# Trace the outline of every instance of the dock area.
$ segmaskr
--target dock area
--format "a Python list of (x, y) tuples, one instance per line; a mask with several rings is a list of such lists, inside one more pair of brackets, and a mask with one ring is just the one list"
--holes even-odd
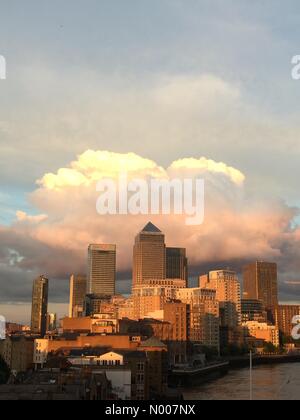
[(175, 387), (186, 387), (198, 385), (207, 381), (212, 380), (227, 374), (229, 370), (229, 361), (211, 364), (206, 366), (193, 367), (179, 368), (172, 369), (169, 373), (169, 385)]

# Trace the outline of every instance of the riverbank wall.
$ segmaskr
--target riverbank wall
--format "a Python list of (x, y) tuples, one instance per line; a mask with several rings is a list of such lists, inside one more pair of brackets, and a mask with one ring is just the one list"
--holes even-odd
[(219, 378), (227, 374), (229, 370), (229, 362), (223, 361), (205, 367), (182, 369), (176, 369), (169, 372), (168, 382), (170, 387), (190, 387), (200, 385), (205, 383)]
[[(300, 363), (300, 354), (298, 355), (277, 355), (255, 356), (253, 358), (253, 366), (268, 365), (280, 364), (291, 363)], [(229, 369), (236, 369), (249, 367), (250, 363), (249, 355), (247, 356), (232, 358), (227, 359), (229, 365)]]
[[(168, 380), (170, 388), (187, 388), (202, 385), (220, 378), (221, 377), (226, 375), (230, 370), (241, 369), (250, 367), (250, 360), (248, 356), (230, 358), (206, 367), (202, 367), (191, 369), (179, 369), (170, 371)], [(254, 356), (253, 359), (253, 366), (271, 365), (282, 364), (300, 363), (300, 354), (298, 355), (276, 355)]]

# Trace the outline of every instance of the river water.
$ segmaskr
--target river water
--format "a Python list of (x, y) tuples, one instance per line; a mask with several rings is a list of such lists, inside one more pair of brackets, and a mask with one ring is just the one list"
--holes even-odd
[[(253, 368), (253, 399), (258, 400), (300, 400), (300, 364), (280, 364), (282, 365), (261, 366)], [(228, 375), (207, 384), (198, 387), (194, 389), (185, 390), (183, 393), (186, 400), (250, 400), (250, 376), (249, 369), (243, 369), (230, 371)]]

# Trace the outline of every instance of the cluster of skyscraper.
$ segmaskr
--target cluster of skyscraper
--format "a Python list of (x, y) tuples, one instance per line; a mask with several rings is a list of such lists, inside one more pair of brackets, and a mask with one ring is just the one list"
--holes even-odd
[[(133, 266), (133, 289), (138, 286), (144, 285), (154, 281), (162, 281), (168, 278), (173, 279), (182, 279), (182, 285), (186, 287), (188, 278), (186, 250), (181, 248), (166, 248), (164, 234), (150, 222), (137, 237), (134, 247)], [(87, 276), (83, 275), (72, 275), (70, 283), (70, 307), (69, 316), (74, 318), (94, 313), (98, 302), (102, 300), (106, 297), (114, 296), (116, 292), (116, 245), (108, 244), (91, 244), (88, 249), (88, 265)], [(32, 304), (32, 332), (45, 334), (46, 328), (48, 293), (49, 281), (43, 275), (34, 281)]]
[[(231, 270), (218, 270), (199, 277), (198, 288), (188, 288), (188, 262), (185, 248), (170, 248), (166, 246), (164, 234), (152, 223), (148, 223), (136, 237), (133, 250), (133, 267), (132, 294), (118, 306), (118, 319), (140, 320), (145, 318), (166, 321), (166, 313), (184, 312), (185, 328), (174, 337), (180, 341), (190, 340), (207, 346), (220, 347), (220, 344), (243, 342), (244, 330), (238, 331), (243, 323), (253, 323), (248, 326), (253, 329), (259, 324), (260, 331), (265, 328), (268, 334), (275, 334), (269, 326), (277, 324), (281, 313), (278, 301), (277, 266), (273, 263), (257, 262), (245, 266), (243, 272), (243, 295), (237, 274)], [(102, 305), (116, 295), (116, 245), (108, 244), (93, 244), (88, 247), (88, 266), (87, 275), (72, 275), (70, 285), (70, 303), (69, 318), (77, 318), (102, 313)], [(46, 327), (48, 291), (48, 280), (43, 276), (34, 281), (32, 305), (32, 332), (43, 335), (46, 333)], [(183, 318), (177, 320), (179, 326)], [(170, 304), (174, 305), (170, 312)], [(278, 343), (276, 338), (273, 342)]]
[[(186, 287), (188, 278), (188, 265), (186, 255), (186, 250), (182, 248), (166, 248), (165, 242), (165, 238), (162, 232), (150, 222), (137, 236), (135, 241), (133, 255), (133, 291), (137, 293), (137, 288), (148, 285), (161, 285), (167, 279), (181, 279), (181, 287)], [(104, 245), (90, 245), (88, 249), (88, 273), (87, 278), (84, 276), (72, 276), (70, 287), (70, 307), (69, 316), (74, 318), (84, 315), (90, 315), (97, 313), (97, 309), (102, 300), (115, 295), (116, 287), (116, 245), (106, 244)]]

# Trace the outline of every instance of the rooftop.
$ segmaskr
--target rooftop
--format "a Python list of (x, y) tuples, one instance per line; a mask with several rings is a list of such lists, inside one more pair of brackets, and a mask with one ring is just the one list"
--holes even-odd
[(162, 233), (161, 230), (156, 227), (153, 223), (149, 222), (144, 228), (142, 231), (144, 233)]
[(167, 346), (159, 340), (159, 339), (155, 337), (151, 337), (151, 338), (141, 343), (141, 347), (159, 347), (163, 348)]

